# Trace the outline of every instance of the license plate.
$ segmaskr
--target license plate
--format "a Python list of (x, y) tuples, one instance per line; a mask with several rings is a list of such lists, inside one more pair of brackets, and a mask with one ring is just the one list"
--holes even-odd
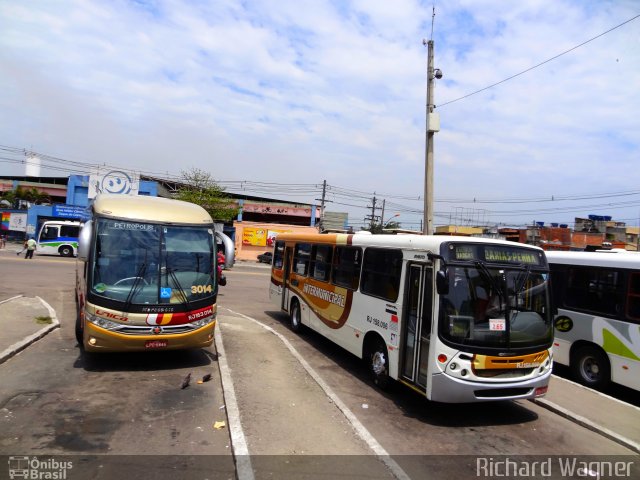
[(145, 348), (163, 348), (168, 346), (168, 341), (166, 340), (150, 340), (145, 342)]

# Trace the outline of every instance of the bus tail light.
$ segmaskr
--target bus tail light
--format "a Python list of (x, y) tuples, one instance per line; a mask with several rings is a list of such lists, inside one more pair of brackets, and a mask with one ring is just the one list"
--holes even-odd
[(447, 356), (444, 354), (439, 354), (437, 358), (439, 363), (446, 363), (447, 361)]

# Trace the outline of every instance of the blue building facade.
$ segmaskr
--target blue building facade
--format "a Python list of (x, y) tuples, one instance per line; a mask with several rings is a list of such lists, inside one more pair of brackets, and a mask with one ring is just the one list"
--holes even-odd
[[(89, 185), (89, 176), (75, 175), (70, 175), (68, 181), (66, 203), (47, 206), (39, 205), (35, 205), (29, 208), (27, 214), (26, 236), (36, 236), (43, 222), (47, 220), (85, 220), (89, 215), (88, 209), (90, 202), (88, 197)], [(145, 181), (141, 180), (139, 183), (139, 195), (154, 196), (158, 196), (158, 187), (156, 182), (152, 181)]]

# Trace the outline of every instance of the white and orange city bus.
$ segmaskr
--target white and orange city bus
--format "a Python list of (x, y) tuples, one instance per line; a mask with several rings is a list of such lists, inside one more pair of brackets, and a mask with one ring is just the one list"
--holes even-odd
[(548, 280), (549, 270), (543, 250), (532, 246), (497, 240), (463, 237), (407, 235), (335, 234), (279, 234), (275, 242), (269, 294), (272, 300), (289, 315), (291, 328), (296, 332), (304, 325), (318, 332), (353, 354), (365, 360), (375, 383), (384, 388), (393, 378), (435, 401), (456, 403), (531, 398), (545, 395), (551, 373), (553, 329)]
[(194, 204), (165, 198), (121, 195), (99, 195), (91, 205), (92, 218), (84, 224), (79, 239), (76, 285), (78, 312), (76, 323), (76, 339), (89, 352), (183, 349), (205, 347), (212, 345), (216, 318), (216, 301), (218, 290), (218, 280), (216, 264), (217, 240), (224, 244), (227, 268), (233, 266), (234, 244), (225, 234), (215, 232), (213, 220), (203, 208)]

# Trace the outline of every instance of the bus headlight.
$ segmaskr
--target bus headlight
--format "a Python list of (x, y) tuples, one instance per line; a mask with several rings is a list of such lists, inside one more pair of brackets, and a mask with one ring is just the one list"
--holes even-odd
[(85, 312), (85, 319), (91, 323), (95, 325), (104, 329), (110, 330), (114, 330), (120, 328), (121, 324), (117, 323), (105, 318), (96, 316)]
[(208, 316), (210, 317), (205, 317), (192, 322), (190, 323), (195, 327), (200, 328), (209, 324), (213, 322), (215, 318), (214, 316)]

